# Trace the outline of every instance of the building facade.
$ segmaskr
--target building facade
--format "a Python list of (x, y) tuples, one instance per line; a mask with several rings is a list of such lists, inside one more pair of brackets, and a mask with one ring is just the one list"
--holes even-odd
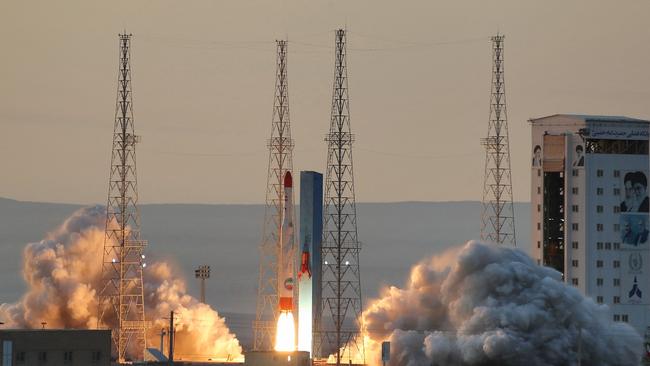
[(34, 365), (63, 366), (109, 366), (111, 354), (111, 330), (79, 330), (45, 329), (34, 330), (24, 329), (9, 329), (0, 331), (0, 342), (2, 346), (1, 352), (2, 366), (30, 366)]
[(564, 280), (598, 303), (609, 305), (614, 321), (628, 322), (644, 337), (650, 324), (650, 243), (648, 217), (648, 176), (649, 164), (648, 151), (649, 121), (623, 117), (575, 115), (554, 115), (530, 120), (532, 129), (531, 182), (532, 254), (539, 264), (555, 268), (563, 274)]

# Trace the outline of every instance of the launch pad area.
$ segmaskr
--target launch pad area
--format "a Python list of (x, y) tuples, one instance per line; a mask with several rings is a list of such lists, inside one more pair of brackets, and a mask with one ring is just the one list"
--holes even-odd
[(270, 351), (253, 351), (245, 353), (245, 359), (244, 366), (311, 366), (309, 352), (303, 351), (284, 352)]

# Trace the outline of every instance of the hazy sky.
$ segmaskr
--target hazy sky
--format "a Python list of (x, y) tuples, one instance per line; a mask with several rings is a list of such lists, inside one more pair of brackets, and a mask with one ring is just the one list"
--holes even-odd
[(487, 130), (491, 69), (491, 45), (488, 38), (499, 30), (505, 34), (505, 69), (515, 200), (529, 200), (530, 133), (527, 118), (559, 113), (615, 114), (650, 119), (650, 1), (630, 1), (286, 1), (78, 1), (0, 1), (0, 31), (4, 35), (0, 71), (0, 196), (24, 200), (89, 203), (106, 201), (116, 88), (118, 48), (117, 34), (124, 29), (134, 34), (132, 57), (136, 129), (143, 139), (137, 150), (140, 197), (143, 202), (252, 203), (264, 200), (267, 162), (266, 141), (269, 137), (274, 85), (275, 38), (289, 37), (289, 80), (292, 130), (296, 146), (294, 162), (296, 170), (324, 170), (326, 157), (324, 136), (328, 129), (333, 71), (333, 29), (347, 25), (349, 32), (349, 67), (352, 129), (356, 136), (354, 159), (358, 201), (437, 200), (478, 200), (481, 196), (484, 156), (479, 140)]

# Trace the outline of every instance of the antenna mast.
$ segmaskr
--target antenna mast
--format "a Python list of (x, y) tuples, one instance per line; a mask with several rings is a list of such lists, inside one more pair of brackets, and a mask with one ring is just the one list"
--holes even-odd
[[(276, 77), (271, 137), (268, 143), (269, 151), (269, 158), (267, 182), (265, 216), (262, 243), (260, 247), (260, 262), (256, 317), (253, 324), (254, 338), (253, 350), (258, 351), (265, 351), (272, 350), (278, 316), (278, 305), (279, 300), (278, 291), (278, 263), (280, 256), (280, 246), (283, 208), (283, 180), (287, 171), (293, 174), (292, 157), (294, 143), (291, 137), (288, 90), (287, 69), (287, 54), (288, 42), (284, 40), (277, 40)], [(295, 243), (287, 243), (292, 246), (293, 258), (295, 258)], [(291, 273), (295, 272), (293, 267)]]
[(482, 216), (481, 239), (485, 241), (516, 246), (510, 158), (505, 89), (504, 76), (504, 35), (497, 34), (492, 39), (493, 62), (489, 124), (487, 137), (480, 141), (486, 150), (484, 184), (482, 206)]
[(322, 297), (321, 318), (316, 320), (315, 350), (318, 357), (326, 357), (331, 351), (336, 357), (336, 364), (341, 365), (342, 357), (359, 357), (364, 361), (364, 350), (359, 321), (362, 309), (359, 259), (360, 245), (357, 234), (357, 222), (353, 170), (352, 147), (354, 137), (351, 131), (350, 123), (346, 50), (346, 30), (340, 29), (335, 31), (335, 68), (330, 127), (326, 140), (328, 144), (328, 154), (325, 186), (323, 236), (321, 251), (322, 265), (322, 276), (321, 285)]
[(112, 331), (113, 347), (119, 363), (129, 360), (143, 360), (146, 346), (143, 277), (144, 257), (143, 250), (147, 243), (140, 239), (140, 219), (138, 201), (135, 146), (140, 137), (135, 135), (132, 105), (130, 50), (131, 34), (119, 34), (119, 75), (113, 139), (106, 222), (102, 267), (102, 286), (99, 292), (99, 308), (98, 327), (110, 327)]

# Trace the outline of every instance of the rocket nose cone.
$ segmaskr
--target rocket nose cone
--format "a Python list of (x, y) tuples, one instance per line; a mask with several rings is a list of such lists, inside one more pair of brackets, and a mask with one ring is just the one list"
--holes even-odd
[(287, 187), (292, 187), (292, 177), (291, 172), (286, 172), (284, 179), (284, 186)]

